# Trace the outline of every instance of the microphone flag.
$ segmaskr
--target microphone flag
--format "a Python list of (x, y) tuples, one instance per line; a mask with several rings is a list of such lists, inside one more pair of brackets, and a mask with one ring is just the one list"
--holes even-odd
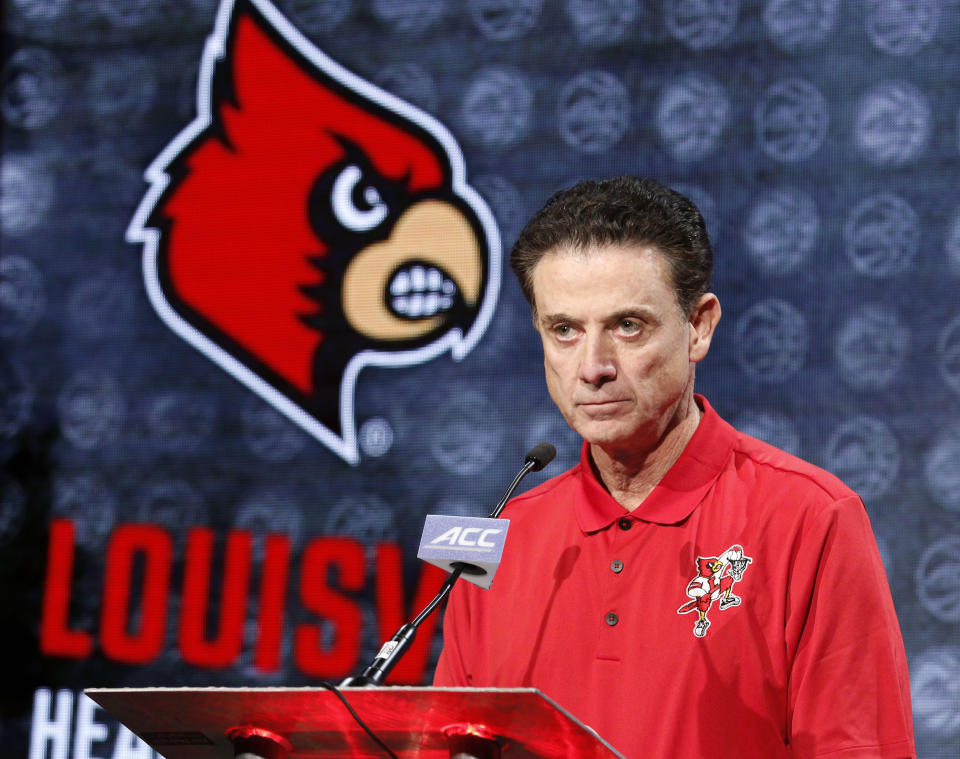
[(450, 572), (459, 566), (464, 566), (461, 578), (489, 590), (500, 562), (510, 520), (446, 515), (427, 515), (418, 551), (418, 558)]

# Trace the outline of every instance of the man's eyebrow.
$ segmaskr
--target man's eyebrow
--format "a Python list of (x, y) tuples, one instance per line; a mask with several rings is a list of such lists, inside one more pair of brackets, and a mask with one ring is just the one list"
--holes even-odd
[(573, 316), (560, 312), (559, 313), (541, 314), (538, 317), (541, 322), (559, 322), (576, 321)]
[[(656, 321), (656, 315), (654, 310), (645, 306), (638, 305), (621, 309), (611, 313), (604, 318), (604, 322), (614, 322), (625, 318), (639, 319), (645, 321)], [(542, 314), (538, 315), (538, 320), (542, 323), (578, 322), (577, 318), (571, 315), (561, 312)]]
[(609, 321), (615, 321), (626, 318), (638, 318), (642, 320), (650, 320), (654, 318), (655, 314), (653, 310), (644, 306), (633, 307), (622, 309), (613, 313), (609, 317)]

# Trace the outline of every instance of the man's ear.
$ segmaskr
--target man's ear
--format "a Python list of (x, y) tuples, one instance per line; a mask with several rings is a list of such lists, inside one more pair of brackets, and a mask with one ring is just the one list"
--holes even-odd
[(696, 363), (705, 358), (709, 350), (714, 332), (722, 314), (721, 306), (717, 297), (712, 292), (702, 295), (690, 316), (691, 330), (690, 334), (689, 357), (691, 362)]

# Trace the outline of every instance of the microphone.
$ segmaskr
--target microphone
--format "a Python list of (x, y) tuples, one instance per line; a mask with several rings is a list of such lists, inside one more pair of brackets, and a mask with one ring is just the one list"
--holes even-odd
[(500, 561), (510, 520), (498, 520), (499, 515), (520, 482), (529, 472), (542, 470), (556, 455), (556, 448), (549, 443), (541, 442), (532, 448), (525, 456), (524, 465), (487, 519), (433, 515), (427, 516), (418, 552), (418, 558), (457, 574), (453, 581), (460, 577), (485, 589), (489, 589)]
[[(449, 525), (448, 529), (429, 540), (435, 545), (441, 545), (437, 538), (445, 539), (448, 544), (466, 541), (460, 548), (477, 548), (494, 553), (484, 553), (482, 558), (472, 555), (469, 563), (456, 556), (449, 561), (451, 572), (439, 591), (414, 620), (402, 626), (389, 641), (385, 642), (371, 664), (358, 676), (347, 677), (338, 687), (368, 687), (380, 685), (412, 643), (419, 627), (449, 594), (456, 581), (463, 575), (482, 587), (489, 588), (501, 555), (509, 521), (497, 519), (522, 479), (532, 471), (540, 471), (556, 456), (556, 449), (550, 443), (539, 443), (526, 454), (523, 466), (487, 519), (448, 517), (442, 517), (428, 515), (421, 541), (421, 552), (429, 530), (434, 530), (437, 523)], [(485, 586), (472, 578), (489, 576)], [(485, 545), (470, 545), (475, 540), (478, 544), (482, 541)], [(502, 533), (496, 531), (502, 526)]]
[(541, 442), (533, 447), (525, 456), (525, 463), (534, 463), (530, 471), (540, 471), (550, 463), (556, 455), (556, 449), (552, 444), (545, 442)]

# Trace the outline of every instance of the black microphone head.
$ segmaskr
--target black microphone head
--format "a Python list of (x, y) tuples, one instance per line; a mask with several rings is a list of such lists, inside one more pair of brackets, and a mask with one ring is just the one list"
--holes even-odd
[(525, 463), (533, 462), (535, 464), (530, 471), (540, 471), (552, 461), (556, 454), (556, 450), (554, 446), (546, 442), (541, 442), (532, 448), (525, 456)]

